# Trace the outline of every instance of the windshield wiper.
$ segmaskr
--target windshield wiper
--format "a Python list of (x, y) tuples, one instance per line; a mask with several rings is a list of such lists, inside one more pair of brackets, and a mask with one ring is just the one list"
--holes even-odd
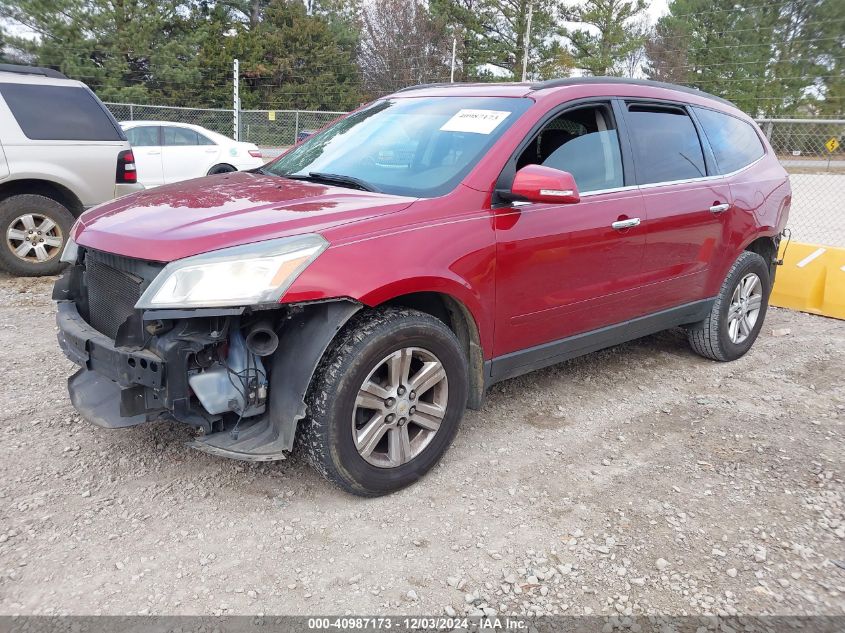
[(365, 191), (381, 193), (380, 189), (369, 183), (355, 177), (338, 174), (319, 172), (309, 172), (308, 175), (300, 174), (282, 174), (282, 177), (299, 180), (304, 180), (350, 187)]

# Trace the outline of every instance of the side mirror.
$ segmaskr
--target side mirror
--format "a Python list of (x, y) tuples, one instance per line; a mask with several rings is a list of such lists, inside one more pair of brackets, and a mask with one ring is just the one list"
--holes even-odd
[(514, 197), (534, 202), (565, 204), (578, 203), (581, 199), (573, 176), (568, 172), (538, 165), (527, 165), (516, 172), (511, 189), (511, 193)]

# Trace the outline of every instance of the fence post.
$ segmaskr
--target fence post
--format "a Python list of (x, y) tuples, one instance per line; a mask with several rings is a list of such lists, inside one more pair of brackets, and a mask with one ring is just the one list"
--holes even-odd
[(133, 121), (134, 119), (134, 107), (132, 103), (131, 105), (130, 103), (129, 108), (130, 118), (129, 116), (130, 121)]
[(299, 127), (300, 123), (299, 119), (300, 111), (296, 109), (295, 114), (295, 132), (293, 142), (293, 144), (296, 144), (298, 140), (299, 132)]
[(768, 121), (765, 130), (765, 135), (770, 144), (771, 140), (773, 128), (773, 121)]
[(239, 61), (237, 58), (233, 60), (233, 136), (234, 140), (238, 141), (240, 136), (239, 132), (240, 128), (239, 123), (240, 106), (239, 99)]

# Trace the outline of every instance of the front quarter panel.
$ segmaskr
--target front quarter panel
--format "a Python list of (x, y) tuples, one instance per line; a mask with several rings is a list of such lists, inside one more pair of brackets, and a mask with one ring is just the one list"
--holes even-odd
[(495, 239), (490, 212), (483, 204), (486, 195), (460, 186), (457, 191), (443, 198), (420, 201), (393, 217), (354, 228), (342, 227), (337, 231), (324, 233), (331, 245), (294, 283), (281, 300), (285, 303), (316, 301), (337, 298), (352, 298), (372, 308), (407, 293), (434, 292), (449, 295), (467, 308), (475, 320), (485, 357), (489, 359), (492, 348), (495, 265)]

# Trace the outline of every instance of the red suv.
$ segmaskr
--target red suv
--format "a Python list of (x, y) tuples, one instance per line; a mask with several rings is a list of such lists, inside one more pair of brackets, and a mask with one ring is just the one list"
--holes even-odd
[(164, 417), (202, 429), (191, 446), (216, 455), (247, 460), (282, 460), (297, 439), (321, 474), (353, 494), (381, 495), (412, 483), (433, 466), (451, 443), (466, 406), (477, 408), (492, 383), (668, 328), (684, 327), (695, 352), (726, 362), (747, 353), (763, 324), (791, 196), (788, 177), (754, 122), (728, 102), (692, 89), (643, 81), (580, 77), (534, 84), (420, 86), (380, 99), (339, 120), (257, 171), (208, 177), (129, 195), (83, 214), (63, 257), (71, 265), (56, 286), (60, 346), (80, 368), (69, 380), (70, 399), (85, 419), (107, 428), (127, 427)]

